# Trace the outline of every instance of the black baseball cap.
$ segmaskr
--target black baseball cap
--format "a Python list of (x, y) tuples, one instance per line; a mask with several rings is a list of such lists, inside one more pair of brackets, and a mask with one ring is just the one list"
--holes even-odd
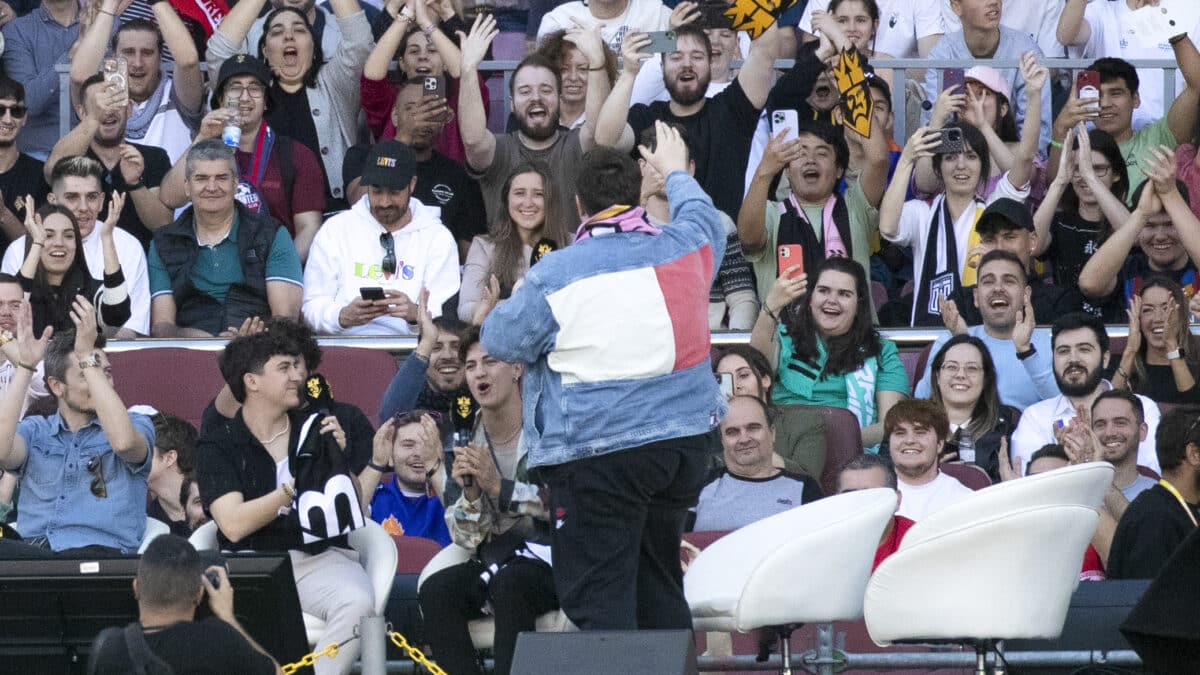
[(1023, 229), (1033, 232), (1035, 227), (1032, 215), (1028, 207), (1023, 203), (1010, 198), (1000, 198), (987, 206), (976, 225), (975, 229), (981, 236), (993, 234), (1000, 231)]
[(409, 186), (415, 174), (416, 166), (416, 159), (411, 147), (395, 140), (388, 140), (375, 144), (370, 150), (363, 165), (360, 184), (365, 187), (372, 186), (394, 189), (403, 189)]
[(237, 54), (224, 61), (221, 66), (214, 90), (211, 105), (214, 109), (224, 107), (224, 102), (220, 99), (226, 82), (233, 77), (243, 75), (252, 75), (262, 83), (264, 87), (269, 86), (271, 81), (271, 73), (265, 64), (256, 57), (245, 54)]

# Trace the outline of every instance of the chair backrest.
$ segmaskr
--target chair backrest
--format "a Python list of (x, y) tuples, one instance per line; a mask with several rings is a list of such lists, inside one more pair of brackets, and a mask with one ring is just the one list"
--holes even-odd
[(196, 550), (219, 550), (218, 533), (218, 528), (215, 520), (211, 520), (205, 523), (195, 530), (189, 538), (189, 541)]
[(904, 640), (948, 640), (1030, 638), (1054, 638), (1060, 634), (1079, 575), (1085, 551), (1099, 520), (1094, 508), (1069, 504), (1053, 504), (997, 511), (985, 518), (940, 522), (944, 526), (913, 543), (906, 536), (899, 550), (881, 563), (867, 585), (864, 601), (864, 616), (870, 637), (881, 646)]
[(395, 575), (398, 555), (395, 543), (383, 528), (377, 522), (367, 519), (363, 526), (350, 532), (348, 536), (348, 544), (359, 553), (360, 562), (366, 571), (374, 591), (376, 613), (382, 614), (388, 598)]
[(824, 466), (819, 478), (823, 493), (830, 496), (836, 492), (838, 474), (844, 466), (863, 452), (863, 446), (860, 422), (849, 409), (824, 406), (816, 406), (824, 420), (825, 456)]
[(928, 536), (935, 536), (951, 527), (1019, 509), (1055, 505), (1075, 505), (1095, 510), (1100, 507), (1105, 493), (1112, 480), (1113, 468), (1106, 462), (1092, 462), (1066, 467), (989, 486), (930, 514), (915, 524), (906, 534), (901, 543), (901, 549), (918, 543)]
[(964, 462), (948, 462), (940, 465), (939, 469), (944, 473), (956, 479), (970, 489), (976, 491), (992, 485), (991, 479), (984, 470), (974, 463)]
[(318, 371), (325, 376), (331, 387), (333, 398), (340, 402), (353, 404), (374, 421), (385, 390), (398, 369), (396, 359), (387, 351), (363, 348), (334, 346), (322, 348), (323, 356)]
[(684, 590), (694, 614), (704, 612), (706, 608), (736, 606), (734, 620), (739, 631), (770, 625), (858, 618), (861, 614), (863, 592), (881, 535), (896, 506), (895, 491), (879, 488), (838, 495), (812, 502), (747, 525), (713, 542), (690, 566), (684, 578)]
[(141, 543), (138, 549), (139, 554), (144, 553), (151, 541), (159, 536), (170, 533), (170, 529), (168, 525), (154, 518), (147, 517), (147, 526)]
[(225, 384), (216, 363), (219, 351), (181, 348), (142, 348), (107, 352), (113, 371), (114, 387), (126, 406), (148, 404), (163, 412), (175, 414), (198, 428), (203, 410)]
[(870, 288), (872, 299), (876, 313), (888, 302), (888, 295), (887, 288), (881, 282), (875, 281), (870, 281)]
[(423, 585), (426, 579), (437, 572), (457, 564), (465, 562), (471, 558), (471, 551), (452, 542), (432, 558), (425, 566), (418, 579), (418, 589)]
[(419, 574), (434, 556), (443, 549), (437, 541), (423, 537), (399, 535), (391, 535), (397, 549), (398, 556), (395, 574)]

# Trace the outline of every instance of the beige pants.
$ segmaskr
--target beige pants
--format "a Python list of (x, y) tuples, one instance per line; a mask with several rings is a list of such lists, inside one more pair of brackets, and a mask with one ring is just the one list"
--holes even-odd
[[(374, 614), (374, 593), (369, 579), (354, 550), (338, 548), (331, 548), (319, 554), (313, 555), (294, 550), (289, 551), (302, 612), (318, 617), (326, 622), (326, 628), (316, 641), (316, 650), (321, 650), (331, 643), (339, 643), (352, 637), (361, 617)], [(315, 675), (343, 675), (349, 673), (361, 650), (361, 640), (354, 640), (340, 648), (337, 658), (320, 657), (314, 664)]]

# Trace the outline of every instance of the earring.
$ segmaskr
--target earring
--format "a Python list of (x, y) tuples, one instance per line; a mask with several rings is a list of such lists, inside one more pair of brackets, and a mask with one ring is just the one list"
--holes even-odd
[(513, 382), (514, 384), (519, 383), (519, 377), (515, 376), (513, 378)]

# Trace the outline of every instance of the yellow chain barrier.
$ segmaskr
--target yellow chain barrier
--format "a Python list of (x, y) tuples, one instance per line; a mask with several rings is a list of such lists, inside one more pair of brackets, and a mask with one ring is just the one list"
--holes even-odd
[(335, 643), (330, 643), (324, 649), (314, 652), (308, 654), (298, 661), (290, 664), (284, 665), (281, 668), (285, 675), (292, 675), (301, 668), (312, 666), (318, 658), (324, 656), (335, 659), (339, 651), (339, 645)]
[[(412, 660), (422, 666), (432, 675), (447, 675), (447, 673), (434, 662), (429, 660), (420, 650), (410, 645), (407, 640), (400, 632), (390, 631), (389, 636), (392, 643), (399, 648), (405, 651)], [(356, 635), (340, 644), (331, 643), (321, 650), (307, 654), (298, 661), (281, 667), (282, 671), (285, 675), (294, 675), (300, 668), (311, 667), (320, 657), (337, 658), (339, 647), (359, 637)]]
[(406, 652), (411, 659), (425, 668), (432, 675), (447, 675), (447, 673), (434, 662), (427, 659), (421, 651), (410, 645), (404, 636), (398, 632), (392, 631), (389, 634), (392, 643)]

